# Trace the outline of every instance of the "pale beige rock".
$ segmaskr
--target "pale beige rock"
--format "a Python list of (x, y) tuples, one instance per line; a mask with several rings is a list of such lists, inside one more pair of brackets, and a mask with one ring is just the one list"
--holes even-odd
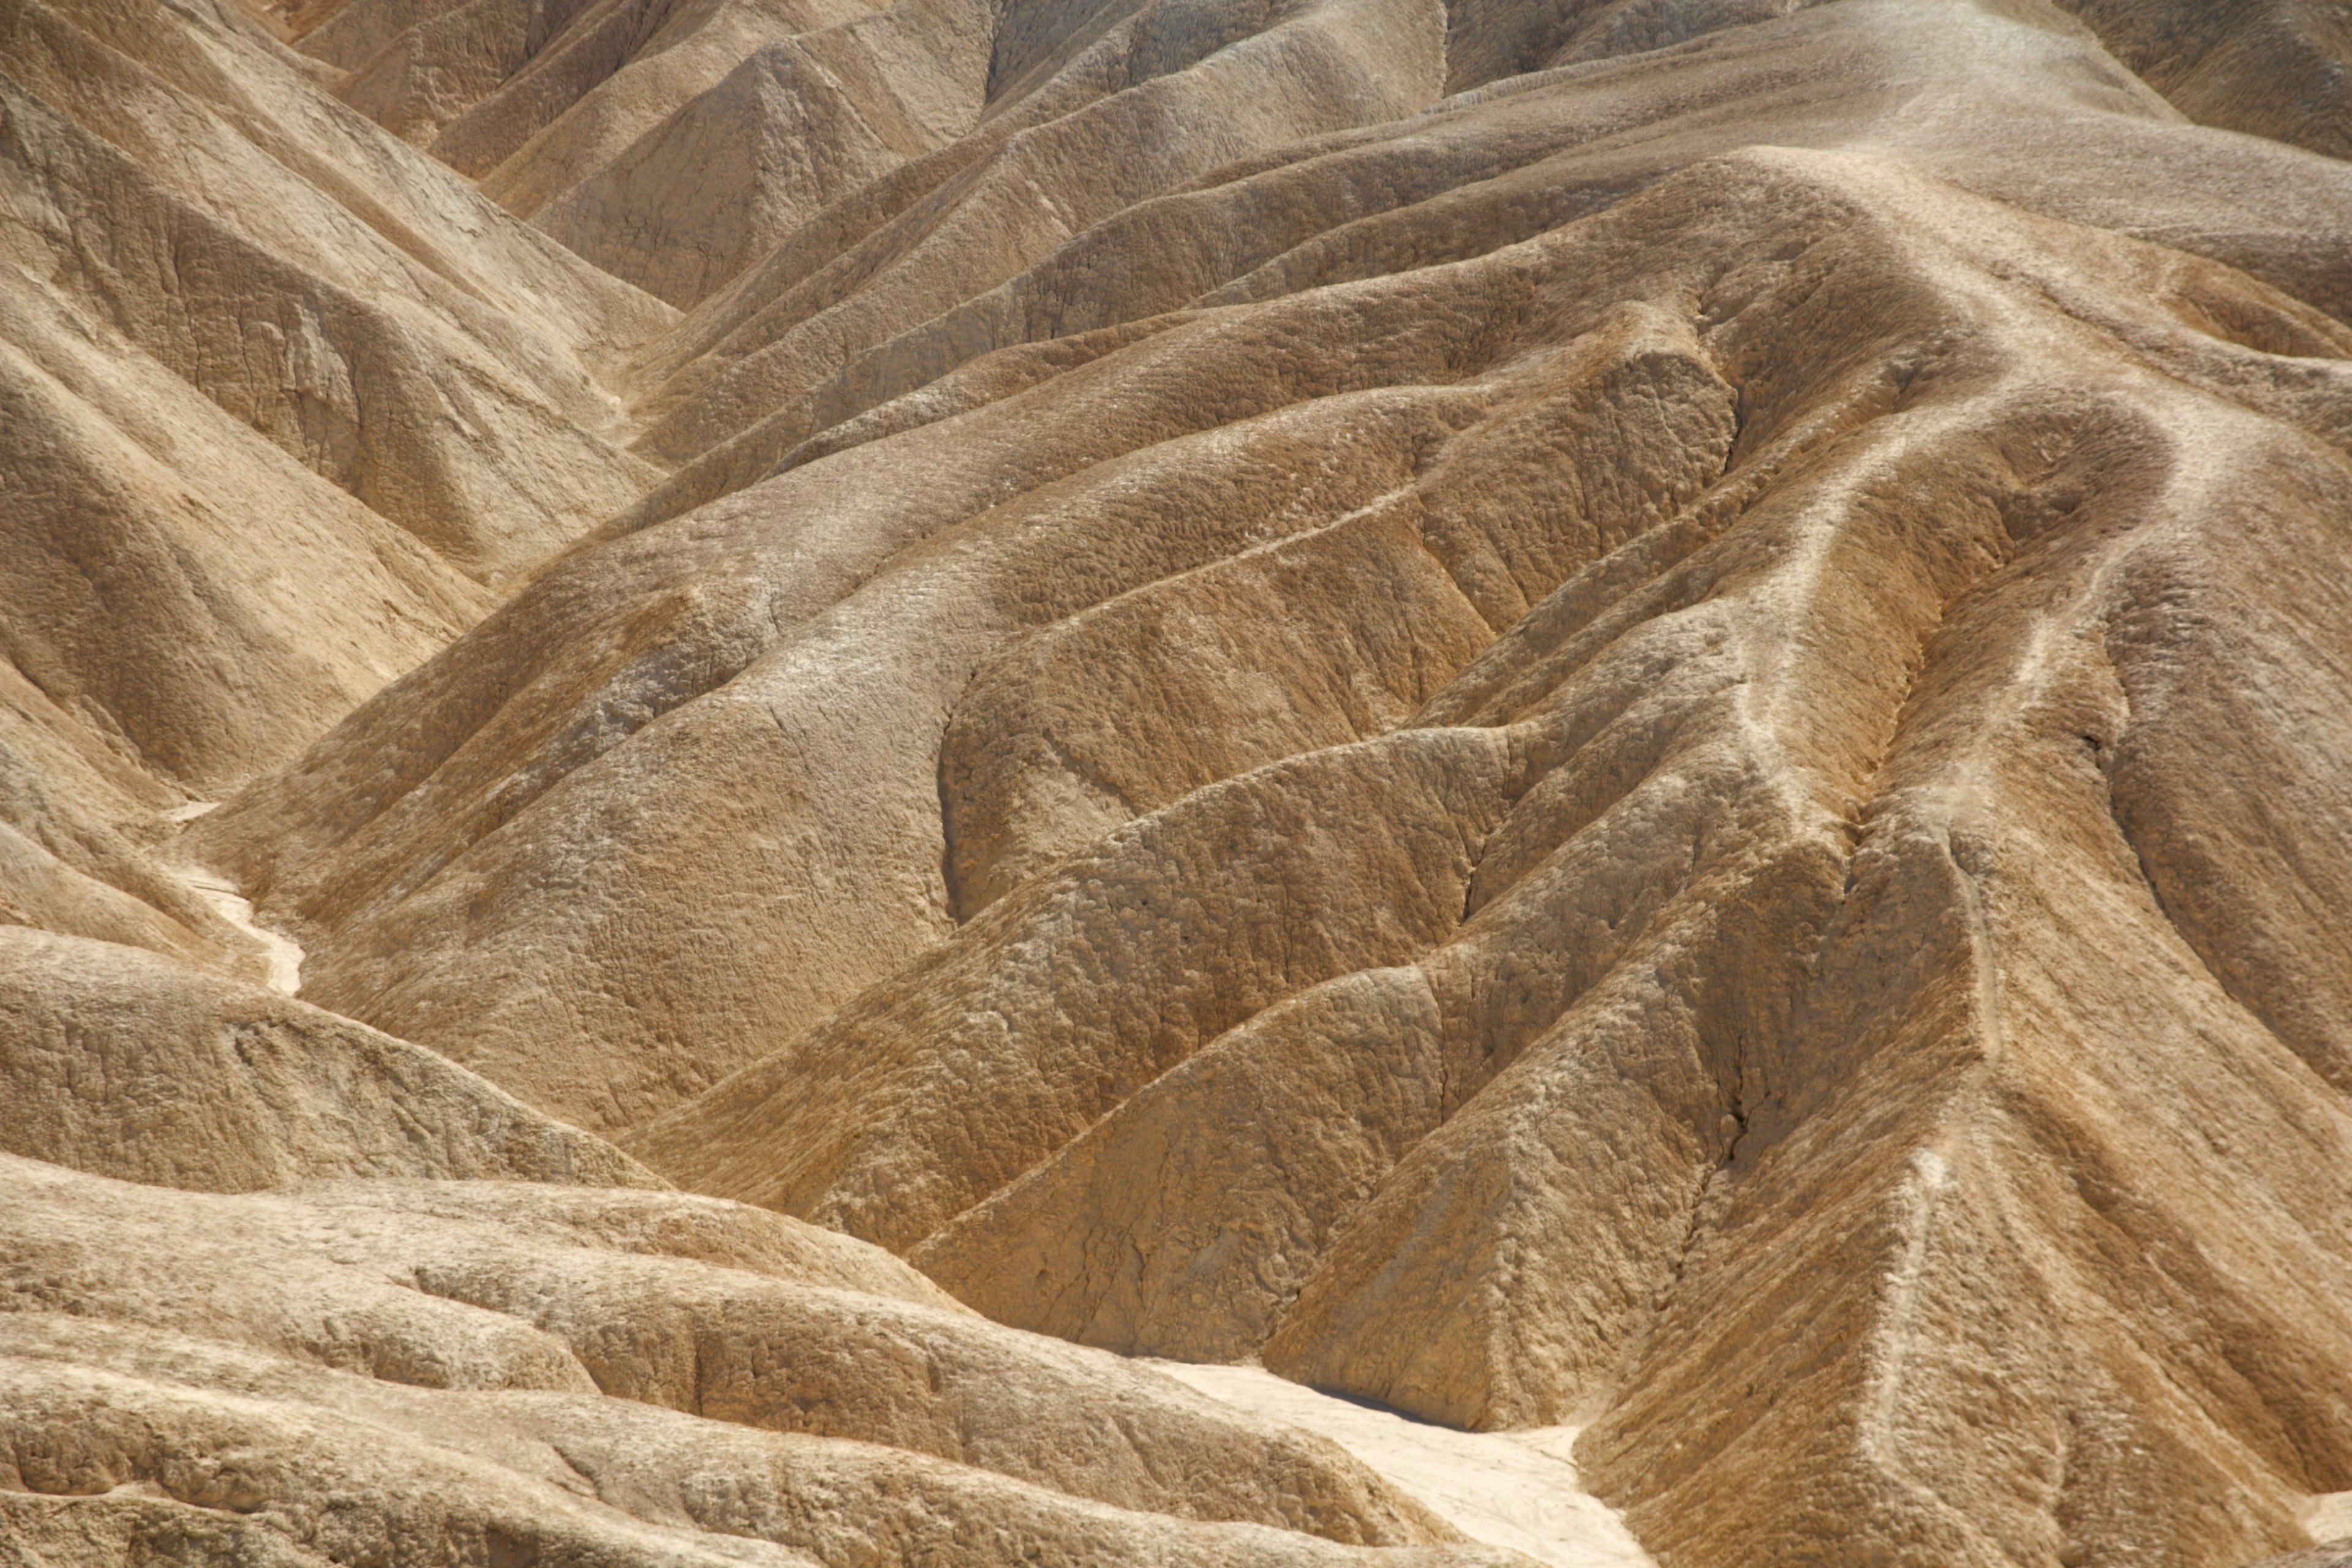
[(120, 332), (66, 306), (22, 268), (0, 272), (0, 391), (12, 432), (7, 488), (0, 493), (0, 564), (13, 614), (4, 633), (9, 662), (53, 706), (78, 716), (179, 786), (216, 795), (308, 743), (352, 705), (436, 649), (487, 611), (496, 600), (412, 537), (247, 429)]
[[(868, 335), (877, 309), (908, 287), (936, 290), (938, 266), (862, 236), (929, 177), (919, 163), (810, 225), (761, 271), (697, 311), (642, 360), (643, 372), (669, 379), (641, 408), (658, 418), (640, 449), (689, 463), (629, 515), (636, 522), (669, 516), (758, 479), (819, 431), (989, 349), (1126, 320), (1183, 304), (1251, 299), (1481, 253), (1581, 216), (1698, 157), (1753, 142), (1765, 117), (1772, 142), (1841, 145), (1858, 135), (2007, 197), (2179, 240), (2341, 300), (2345, 285), (2300, 239), (2314, 186), (2284, 165), (2248, 181), (2193, 175), (2194, 155), (2174, 158), (2176, 189), (2138, 181), (2126, 207), (2095, 171), (2143, 167), (2155, 126), (2129, 121), (2169, 112), (2051, 12), (2040, 16), (2053, 32), (1967, 25), (1955, 14), (1916, 13), (1904, 32), (1855, 25), (1851, 9), (1783, 26), (1743, 29), (1703, 50), (1595, 68), (1650, 35), (1634, 13), (1649, 13), (1664, 41), (1801, 8), (1778, 4), (1753, 8), (1664, 6), (1575, 13), (1592, 59), (1462, 95), (1433, 112), (1244, 158), (1179, 189), (1108, 216), (994, 289), (953, 302), (927, 291), (887, 342)], [(2070, 165), (2057, 176), (2024, 125), (2040, 110), (2013, 87), (2021, 76), (2129, 112), (2105, 122), (2069, 121)], [(1933, 130), (1958, 111), (1972, 121), (1972, 133), (1957, 141)], [(955, 166), (987, 142), (984, 130), (940, 159)], [(1454, 11), (1457, 29), (1482, 16), (1466, 6)], [(994, 235), (962, 249), (993, 255)], [(1949, 86), (1955, 70), (1977, 72), (1966, 88)]]
[(9, 1152), (126, 1180), (197, 1190), (239, 1192), (330, 1175), (423, 1176), (568, 1181), (604, 1186), (661, 1185), (657, 1179), (601, 1141), (551, 1121), (436, 1055), (288, 997), (197, 973), (138, 949), (0, 926), (0, 1088), (9, 1107), (0, 1143)]
[[(1575, 1476), (1672, 1568), (2240, 1563), (2306, 1544), (2352, 1484), (2351, 644), (2352, 165), (2326, 156), (2337, 48), (2309, 6), (2031, 0), (1358, 0), (554, 5), (324, 0), (246, 19), (64, 0), (10, 11), (8, 426), (0, 889), (20, 967), (43, 1151), (120, 1173), (226, 1186), (356, 1170), (631, 1177), (589, 1128), (704, 1197), (531, 1182), (355, 1181), (220, 1196), (7, 1163), (0, 1253), (37, 1313), (9, 1326), (16, 1477), (9, 1520), (53, 1558), (155, 1552), (359, 1563), (406, 1527), (491, 1555), (1206, 1562), (1459, 1552), (1426, 1514), (1330, 1449), (1207, 1404), (1107, 1352), (1221, 1359), (1510, 1444), (1576, 1437)], [(127, 1128), (170, 1074), (204, 1110), (151, 1166)], [(178, 571), (84, 572), (81, 540), (148, 540)], [(264, 1021), (269, 1072), (230, 1073), (215, 1029)], [(302, 950), (300, 1003), (260, 991), (269, 936)], [(124, 1092), (57, 1100), (68, 1056)]]
[(583, 268), (380, 132), (301, 102), (317, 98), (225, 15), (192, 10), (150, 25), (110, 0), (89, 0), (60, 11), (28, 4), (10, 11), (0, 239), (14, 268), (44, 284), (48, 310), (83, 319), (82, 334), (119, 337), (301, 463), (477, 579), (500, 586), (643, 489), (653, 474), (606, 438), (625, 434), (620, 411), (583, 368), (614, 331), (634, 336), (660, 322), (664, 307)]
[(2263, 1560), (2250, 1568), (2343, 1568), (2344, 1563), (2352, 1563), (2352, 1538), (2340, 1538), (2323, 1542), (2312, 1548)]
[[(533, 683), (530, 701), (485, 710), (481, 734), (434, 733), (450, 764), (408, 742), (431, 680), (397, 690), (308, 762), (287, 806), (235, 804), (194, 828), (203, 854), (271, 889), (261, 903), (310, 950), (315, 996), (440, 1049), (584, 1126), (635, 1122), (756, 1054), (740, 1022), (809, 1023), (951, 928), (938, 788), (940, 733), (973, 668), (1024, 629), (1285, 535), (1308, 535), (1378, 501), (1420, 519), (1497, 613), (1559, 577), (1558, 548), (1537, 525), (1515, 532), (1496, 489), (1510, 470), (1513, 426), (1591, 403), (1589, 438), (1621, 430), (1654, 444), (1665, 464), (1658, 492), (1602, 485), (1548, 503), (1588, 506), (1601, 534), (1640, 527), (1722, 462), (1730, 393), (1620, 312), (1569, 354), (1542, 352), (1460, 388), (1411, 386), (1465, 353), (1559, 270), (1551, 258), (1511, 256), (1443, 281), (1458, 311), (1428, 321), (1422, 288), (1367, 284), (1360, 300), (1284, 301), (1257, 318), (1215, 318), (1145, 340), (1140, 361), (1104, 360), (1013, 400), (905, 437), (938, 453), (919, 486), (857, 486), (820, 464), (784, 479), (812, 504), (791, 530), (771, 533), (767, 506), (719, 509), (675, 531), (690, 554), (651, 534), (568, 561), (535, 584), (495, 637), (535, 660), (560, 637), (599, 649)], [(743, 965), (690, 981), (636, 942), (612, 945), (618, 919), (688, 931), (710, 920), (724, 896)], [(534, 909), (528, 937), (470, 891), (541, 875), (511, 868), (551, 854), (599, 884), (593, 895)], [(803, 801), (839, 826), (786, 839), (744, 835), (706, 816), (697, 802), (719, 795), (734, 803)], [(617, 809), (668, 847), (629, 864), (573, 858), (574, 822)], [(387, 749), (405, 752), (402, 795), (370, 822), (335, 822), (338, 778), (380, 768)], [(527, 943), (542, 993), (458, 1014), (446, 990), (492, 966), (509, 974)], [(1196, 395), (1206, 364), (1230, 368), (1229, 411), (1273, 409), (1228, 431), (1171, 440), (1204, 416)], [(541, 1046), (550, 994), (576, 1008), (601, 1059)], [(1043, 478), (1081, 470), (990, 512), (1004, 458), (1043, 431), (1023, 460)], [(709, 793), (641, 804), (630, 780), (682, 766), (677, 757)], [(831, 587), (899, 540), (941, 532), (829, 607)], [(459, 809), (503, 831), (454, 867), (442, 837)], [(1294, 388), (1345, 374), (1391, 377), (1406, 386), (1303, 403)], [(499, 681), (512, 657), (486, 648), (445, 662), (459, 680)], [(728, 580), (648, 593), (698, 557), (729, 562)], [(1321, 334), (1333, 308), (1358, 328), (1346, 373)], [(1445, 622), (1444, 659), (1466, 653), (1475, 599)], [(895, 475), (907, 458), (870, 446), (833, 461)], [(566, 749), (523, 771), (513, 760), (561, 734)], [(667, 1043), (690, 1037), (732, 1056), (688, 1057)], [(565, 976), (593, 965), (601, 977), (590, 997)], [(740, 892), (728, 896), (705, 872), (718, 858)], [(1680, 420), (1700, 445), (1687, 456), (1672, 444)], [(1087, 423), (1055, 407), (1118, 410)], [(1232, 574), (1193, 580), (1213, 600)], [(1437, 454), (1455, 428), (1467, 432), (1446, 463)]]
[(1164, 1361), (1154, 1363), (1173, 1378), (1220, 1399), (1327, 1436), (1475, 1539), (1520, 1551), (1552, 1568), (1654, 1568), (1614, 1512), (1581, 1489), (1572, 1458), (1575, 1427), (1538, 1428), (1512, 1434), (1468, 1433), (1418, 1421), (1285, 1381), (1257, 1367)]
[(958, 1216), (911, 1251), (910, 1259), (982, 1311), (1077, 1341), (1207, 1363), (1254, 1356), (1328, 1246), (1331, 1232), (1444, 1117), (1445, 1076), (1440, 1018), (1425, 976), (1415, 968), (1359, 971), (1306, 990), (1259, 1013), (1123, 1101), (1047, 1161)]
[[(638, 354), (639, 373), (652, 387), (636, 403), (649, 427), (635, 449), (667, 463), (696, 459), (638, 510), (635, 521), (657, 521), (752, 481), (818, 427), (803, 401), (835, 419), (881, 400), (870, 394), (854, 408), (828, 407), (826, 382), (869, 350), (886, 356), (865, 378), (895, 377), (880, 395), (906, 388), (905, 370), (887, 363), (892, 341), (1044, 258), (1091, 225), (1236, 159), (1296, 139), (1408, 112), (1435, 97), (1439, 39), (1433, 8), (1410, 0), (1321, 0), (1284, 12), (1253, 6), (1153, 7), (1127, 21), (954, 147), (880, 183), (890, 206), (868, 215), (869, 197), (853, 197), (858, 229), (813, 220), (814, 246), (797, 238)], [(933, 374), (947, 366), (918, 357)]]
[[(976, 7), (955, 0), (914, 0), (819, 30), (815, 21), (852, 8), (837, 6), (778, 17), (765, 6), (721, 5), (680, 19), (700, 24), (597, 87), (485, 174), (484, 190), (593, 261), (682, 307), (695, 304), (783, 240), (821, 206), (970, 130), (982, 105), (987, 37)], [(474, 126), (527, 85), (520, 80), (480, 113), (451, 128), (435, 146), (461, 165), (476, 153)]]
[(206, 6), (159, 13), (90, 0), (61, 8), (20, 5), (3, 16), (5, 121), (0, 140), (0, 391), (12, 437), (0, 461), (0, 637), (9, 661), (0, 896), (10, 921), (135, 944), (257, 980), (263, 957), (176, 878), (159, 812), (224, 793), (307, 743), (359, 701), (475, 622), (496, 600), (465, 573), (496, 581), (528, 564), (633, 489), (644, 471), (601, 437), (621, 416), (583, 368), (667, 311), (506, 218), (449, 174), (329, 103), (236, 16)]
[[(432, 141), (434, 153), (462, 172), (483, 179), (489, 194), (526, 218), (560, 194), (599, 173), (763, 46), (792, 37), (839, 26), (868, 9), (857, 5), (634, 5), (605, 0), (546, 37), (527, 66), (501, 79), (496, 90), (448, 122)], [(509, 5), (503, 13), (528, 23), (528, 14)]]
[(587, 1394), (432, 1391), (322, 1371), (184, 1338), (23, 1313), (0, 1321), (13, 1487), (0, 1493), (0, 1513), (15, 1546), (58, 1562), (175, 1551), (207, 1560), (313, 1563), (363, 1558), (428, 1540), (442, 1557), (536, 1552), (577, 1563), (800, 1564), (845, 1561), (878, 1563), (1395, 1564), (1395, 1568), (1526, 1564), (1517, 1553), (1465, 1547), (1363, 1550), (1253, 1524), (1184, 1521), (1087, 1502), (983, 1470), (875, 1445), (762, 1432)]
[[(909, 1493), (964, 1559), (992, 1562), (990, 1537), (1031, 1540), (1059, 1561), (1376, 1562), (1332, 1545), (1440, 1542), (1452, 1532), (1326, 1442), (1260, 1423), (1118, 1359), (987, 1325), (879, 1250), (759, 1211), (685, 1195), (493, 1184), (338, 1183), (243, 1198), (173, 1194), (0, 1157), (0, 1225), (10, 1258), (5, 1445), (16, 1494), (134, 1496), (260, 1513), (262, 1529), (340, 1558), (446, 1510), (454, 1536), (606, 1531), (692, 1551), (702, 1534), (749, 1534), (800, 1545), (916, 1530)], [(1508, 1554), (1461, 1549), (1403, 1554), (1399, 1563), (1504, 1562)], [(96, 1528), (37, 1510), (26, 1529)]]
[(179, 810), (180, 793), (137, 765), (135, 750), (104, 721), (103, 710), (84, 707), (78, 720), (27, 680), (13, 661), (0, 663), (0, 923), (67, 932), (158, 951), (200, 965), (261, 979), (261, 956), (166, 861), (175, 826), (164, 814)]

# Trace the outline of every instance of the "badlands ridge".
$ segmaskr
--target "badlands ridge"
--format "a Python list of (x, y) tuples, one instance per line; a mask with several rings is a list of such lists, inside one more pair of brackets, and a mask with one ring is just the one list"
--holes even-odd
[(2336, 0), (0, 0), (0, 1564), (678, 1564), (2232, 1568), (2352, 1531), (2352, 16)]

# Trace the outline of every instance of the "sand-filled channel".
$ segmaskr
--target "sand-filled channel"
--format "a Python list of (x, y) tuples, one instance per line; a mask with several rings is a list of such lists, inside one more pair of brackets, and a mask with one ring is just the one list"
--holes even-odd
[(1192, 1364), (1153, 1360), (1150, 1364), (1201, 1392), (1258, 1415), (1327, 1436), (1475, 1540), (1517, 1550), (1555, 1568), (1649, 1568), (1652, 1563), (1613, 1510), (1581, 1489), (1570, 1450), (1577, 1428), (1559, 1426), (1502, 1434), (1471, 1433), (1412, 1420), (1393, 1413), (1317, 1392), (1252, 1366)]

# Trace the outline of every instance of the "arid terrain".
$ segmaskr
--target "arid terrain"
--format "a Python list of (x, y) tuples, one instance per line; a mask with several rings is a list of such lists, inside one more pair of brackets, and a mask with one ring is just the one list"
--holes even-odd
[(0, 1566), (1092, 1568), (2224, 1568), (2351, 1558), (2352, 1403), (2352, 6), (2294, 0), (0, 0)]

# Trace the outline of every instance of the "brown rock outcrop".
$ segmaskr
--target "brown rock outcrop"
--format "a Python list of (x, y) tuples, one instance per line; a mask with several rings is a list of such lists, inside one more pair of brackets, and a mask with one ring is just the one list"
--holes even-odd
[(2352, 153), (2352, 93), (2345, 80), (2352, 61), (2352, 20), (2338, 7), (2309, 0), (2178, 0), (2157, 4), (2123, 4), (2114, 0), (2061, 0), (2095, 28), (2119, 58), (2194, 119), (2300, 145), (2340, 158)]
[[(8, 256), (47, 296), (11, 310), (64, 316), (85, 341), (109, 337), (200, 393), (259, 436), (475, 578), (502, 584), (643, 488), (651, 472), (605, 437), (622, 433), (621, 414), (584, 368), (615, 334), (625, 342), (659, 323), (665, 310), (501, 216), (444, 169), (327, 105), (269, 46), (227, 12), (177, 12), (93, 0), (60, 10), (26, 3), (6, 14), (5, 165)], [(257, 478), (236, 488), (266, 501), (288, 487)], [(435, 605), (402, 617), (425, 621), (436, 646), (451, 628), (430, 626)], [(147, 401), (130, 386), (108, 387), (116, 401)], [(89, 437), (51, 437), (68, 452)], [(288, 544), (287, 556), (324, 555)]]
[(0, 1089), (10, 1109), (0, 1140), (8, 1152), (125, 1180), (194, 1190), (237, 1193), (332, 1175), (415, 1176), (565, 1181), (604, 1186), (660, 1186), (659, 1180), (603, 1142), (551, 1121), (442, 1058), (347, 1019), (257, 987), (207, 976), (146, 952), (110, 943), (0, 926)]
[(1500, 1562), (1342, 1453), (1116, 1358), (1231, 1362), (1550, 1455), (1670, 1568), (2236, 1565), (2307, 1544), (2352, 1477), (2352, 185), (2326, 7), (2130, 0), (1151, 0), (322, 1), (267, 13), (28, 0), (0, 16), (0, 919), (2, 1141), (0, 1520), (48, 1555), (365, 1562), (422, 1531), (450, 1558), (1207, 1563)]

